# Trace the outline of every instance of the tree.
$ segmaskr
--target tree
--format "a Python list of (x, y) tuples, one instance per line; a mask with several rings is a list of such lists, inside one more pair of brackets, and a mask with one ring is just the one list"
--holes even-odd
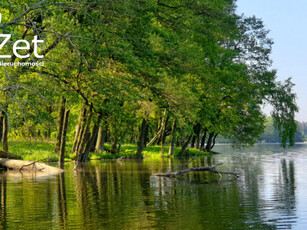
[[(37, 53), (44, 56), (45, 66), (0, 69), (1, 92), (7, 96), (0, 100), (3, 120), (3, 141), (7, 136), (6, 116), (14, 118), (12, 122), (18, 130), (22, 130), (28, 123), (31, 128), (31, 135), (41, 129), (50, 130), (51, 124), (55, 124), (57, 115), (51, 111), (59, 110), (56, 151), (60, 149), (64, 136), (63, 115), (66, 108), (71, 110), (70, 116), (74, 117), (68, 125), (68, 132), (74, 132), (75, 136), (73, 148), (77, 161), (87, 161), (90, 151), (103, 148), (102, 126), (112, 147), (111, 152), (116, 153), (120, 151), (120, 145), (133, 137), (138, 137), (137, 158), (143, 158), (142, 152), (146, 144), (162, 143), (161, 154), (164, 155), (164, 148), (170, 134), (171, 155), (177, 134), (183, 138), (181, 156), (190, 143), (203, 150), (211, 151), (218, 135), (228, 136), (238, 145), (251, 145), (257, 142), (264, 129), (265, 118), (260, 109), (265, 102), (273, 106), (272, 116), (281, 136), (282, 146), (293, 145), (296, 126), (294, 115), (298, 108), (295, 103), (295, 95), (292, 91), (293, 85), (290, 79), (280, 83), (276, 79), (276, 71), (271, 69), (271, 61), (270, 57), (272, 42), (260, 19), (236, 15), (235, 1), (167, 1), (89, 1), (79, 0), (72, 2), (67, 0), (51, 1), (12, 0), (1, 4), (0, 8), (3, 18), (0, 29), (11, 35), (13, 43), (21, 38), (32, 44), (28, 50), (20, 50), (20, 54), (30, 54), (27, 58), (12, 56), (11, 63), (39, 61)], [(35, 45), (31, 43), (34, 36), (43, 41), (36, 50)], [(2, 52), (10, 52), (10, 46), (5, 46)], [(58, 105), (61, 97), (67, 101)], [(17, 104), (19, 111), (14, 110)]]

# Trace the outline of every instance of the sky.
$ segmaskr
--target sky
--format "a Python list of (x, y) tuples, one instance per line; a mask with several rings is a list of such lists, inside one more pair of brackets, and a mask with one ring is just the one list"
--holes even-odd
[(307, 13), (307, 0), (297, 0), (293, 1), (285, 0), (237, 0), (238, 11), (239, 15), (243, 13), (247, 16), (255, 16), (262, 19), (266, 28), (270, 30), (269, 37), (273, 39), (274, 43), (271, 58), (273, 61), (273, 68), (278, 70), (278, 80), (283, 80), (292, 76), (292, 80), (295, 84), (294, 90), (297, 95), (297, 104), (301, 110), (296, 115), (296, 120), (301, 121), (307, 121)]

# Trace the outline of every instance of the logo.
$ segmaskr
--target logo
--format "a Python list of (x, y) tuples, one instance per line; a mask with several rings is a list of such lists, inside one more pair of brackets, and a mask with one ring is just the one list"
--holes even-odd
[[(0, 41), (1, 42), (0, 47), (0, 59), (7, 59), (12, 57), (12, 54), (3, 54), (2, 48), (5, 47), (7, 47), (12, 50), (14, 56), (21, 59), (29, 58), (30, 56), (30, 54), (29, 53), (25, 53), (21, 54), (18, 51), (22, 50), (27, 51), (25, 50), (30, 50), (31, 44), (33, 44), (33, 52), (35, 57), (39, 59), (43, 58), (44, 56), (38, 54), (38, 44), (45, 42), (42, 40), (38, 40), (38, 36), (36, 34), (30, 44), (30, 42), (26, 40), (18, 40), (13, 43), (13, 47), (9, 48), (8, 45), (8, 40), (9, 42), (11, 38), (11, 34), (1, 34), (0, 32), (0, 38), (4, 38), (4, 39)], [(2, 16), (0, 12), (0, 24), (1, 22)]]

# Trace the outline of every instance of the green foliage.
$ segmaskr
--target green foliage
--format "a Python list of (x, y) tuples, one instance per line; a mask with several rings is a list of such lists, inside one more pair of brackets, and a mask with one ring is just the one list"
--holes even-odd
[[(50, 142), (32, 141), (10, 141), (10, 151), (22, 157), (23, 160), (28, 160), (48, 162), (58, 162), (58, 155), (54, 153), (54, 143)], [(127, 144), (122, 146), (120, 152), (116, 154), (113, 154), (105, 152), (102, 154), (99, 152), (92, 152), (89, 156), (91, 160), (112, 159), (116, 159), (122, 157), (130, 158), (134, 158), (135, 154), (137, 148), (136, 145), (131, 145)], [(153, 146), (145, 149), (144, 152), (144, 156), (147, 158), (161, 158), (161, 146)], [(209, 153), (200, 152), (200, 151), (196, 149), (191, 148), (186, 152), (186, 156), (195, 156), (208, 155)], [(65, 161), (72, 161), (75, 159), (75, 155), (69, 152), (65, 152)], [(180, 148), (175, 148), (175, 155), (179, 154)], [(68, 144), (67, 148), (71, 148), (71, 144), (69, 142)], [(110, 148), (110, 146), (106, 145), (106, 148)], [(165, 157), (169, 157), (166, 153)], [(167, 146), (165, 150), (168, 150)]]
[(43, 142), (37, 142), (31, 141), (33, 142), (23, 141), (11, 141), (10, 144), (10, 152), (21, 156), (23, 160), (30, 160), (50, 162), (58, 161), (58, 156), (53, 153), (54, 147), (53, 143)]
[[(266, 127), (264, 133), (262, 134), (261, 135), (260, 141), (262, 142), (269, 143), (281, 143), (281, 135), (279, 134), (279, 130), (274, 126), (274, 122), (272, 117), (268, 117), (266, 120), (265, 127)], [(303, 130), (304, 124), (305, 123), (297, 122), (296, 121), (296, 126), (298, 127), (295, 133), (294, 140), (294, 142), (304, 142), (306, 134), (304, 132), (304, 128)]]
[[(248, 17), (237, 15), (235, 1), (197, 1), (175, 0), (163, 2), (159, 1), (124, 1), (120, 0), (108, 1), (55, 1), (10, 0), (12, 1), (0, 3), (0, 8), (3, 18), (0, 28), (3, 32), (12, 34), (12, 42), (22, 38), (30, 42), (36, 33), (45, 42), (39, 46), (39, 53), (44, 54), (45, 67), (10, 67), (0, 68), (0, 106), (0, 110), (8, 114), (10, 118), (11, 130), (10, 136), (18, 138), (50, 138), (50, 134), (55, 133), (58, 107), (61, 96), (67, 99), (67, 108), (72, 109), (68, 129), (68, 140), (73, 141), (79, 114), (82, 107), (91, 108), (94, 114), (88, 130), (93, 127), (98, 114), (102, 116), (102, 124), (106, 128), (108, 142), (119, 143), (127, 143), (138, 135), (138, 128), (144, 119), (149, 125), (150, 135), (152, 136), (161, 119), (171, 118), (178, 121), (178, 131), (183, 136), (193, 134), (195, 125), (198, 124), (209, 133), (220, 134), (233, 140), (235, 145), (252, 145), (259, 140), (260, 135), (264, 130), (265, 119), (260, 108), (266, 102), (273, 106), (272, 117), (281, 137), (282, 146), (293, 145), (295, 132), (297, 127), (294, 116), (298, 109), (295, 103), (296, 95), (292, 92), (293, 84), (290, 79), (283, 82), (276, 81), (276, 71), (271, 69), (271, 61), (270, 57), (272, 42), (261, 20), (255, 17)], [(31, 48), (29, 59), (13, 58), (9, 61), (38, 61)], [(10, 52), (9, 45), (1, 51)], [(145, 150), (144, 154), (151, 153), (155, 150)], [(95, 153), (91, 158), (100, 158)], [(170, 123), (165, 129), (169, 133)]]

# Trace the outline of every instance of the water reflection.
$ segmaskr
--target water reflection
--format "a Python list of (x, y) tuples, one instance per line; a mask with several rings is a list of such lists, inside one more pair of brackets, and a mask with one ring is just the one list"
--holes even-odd
[(56, 190), (57, 195), (58, 213), (59, 222), (59, 226), (63, 229), (67, 229), (67, 215), (68, 217), (67, 208), (67, 200), (66, 193), (65, 180), (64, 173), (60, 173), (62, 174), (57, 175), (57, 192)]
[(0, 180), (1, 186), (0, 185), (1, 192), (0, 190), (1, 198), (1, 205), (0, 203), (1, 208), (0, 212), (1, 220), (1, 226), (5, 229), (7, 225), (6, 220), (6, 213), (7, 209), (6, 205), (7, 201), (6, 202), (7, 196), (6, 192), (7, 190), (7, 179), (5, 174), (1, 176)]
[(289, 229), (295, 223), (297, 218), (296, 213), (296, 208), (295, 185), (295, 172), (294, 161), (290, 160), (282, 159), (280, 165), (278, 176), (274, 183), (274, 190), (273, 194), (271, 198), (270, 206), (270, 212), (268, 212), (267, 217), (268, 221), (272, 222), (276, 222), (277, 226)]
[[(272, 154), (250, 152), (245, 154), (228, 154), (217, 156), (198, 158), (183, 164), (182, 160), (173, 159), (134, 161), (98, 161), (82, 165), (79, 171), (73, 171), (73, 164), (66, 164), (65, 173), (52, 177), (43, 177), (19, 175), (12, 175), (5, 173), (0, 174), (0, 206), (1, 228), (6, 229), (34, 228), (39, 229), (53, 228), (59, 229), (203, 229), (290, 229), (294, 227), (300, 214), (297, 210), (298, 203), (297, 192), (298, 183), (297, 165), (303, 166), (300, 162), (284, 154), (280, 157)], [(219, 168), (224, 171), (238, 171), (242, 177), (237, 181), (211, 182), (220, 179), (218, 175), (201, 172), (190, 173), (175, 179), (152, 176), (152, 173), (163, 172), (190, 167), (201, 167), (215, 164), (221, 162), (227, 162)]]
[(291, 211), (295, 209), (295, 174), (294, 161), (292, 160), (288, 160), (288, 161), (285, 159), (281, 160), (281, 170), (279, 174), (279, 179), (278, 183), (280, 188), (283, 188), (276, 191), (276, 192), (283, 201), (285, 201), (286, 206), (286, 209)]

